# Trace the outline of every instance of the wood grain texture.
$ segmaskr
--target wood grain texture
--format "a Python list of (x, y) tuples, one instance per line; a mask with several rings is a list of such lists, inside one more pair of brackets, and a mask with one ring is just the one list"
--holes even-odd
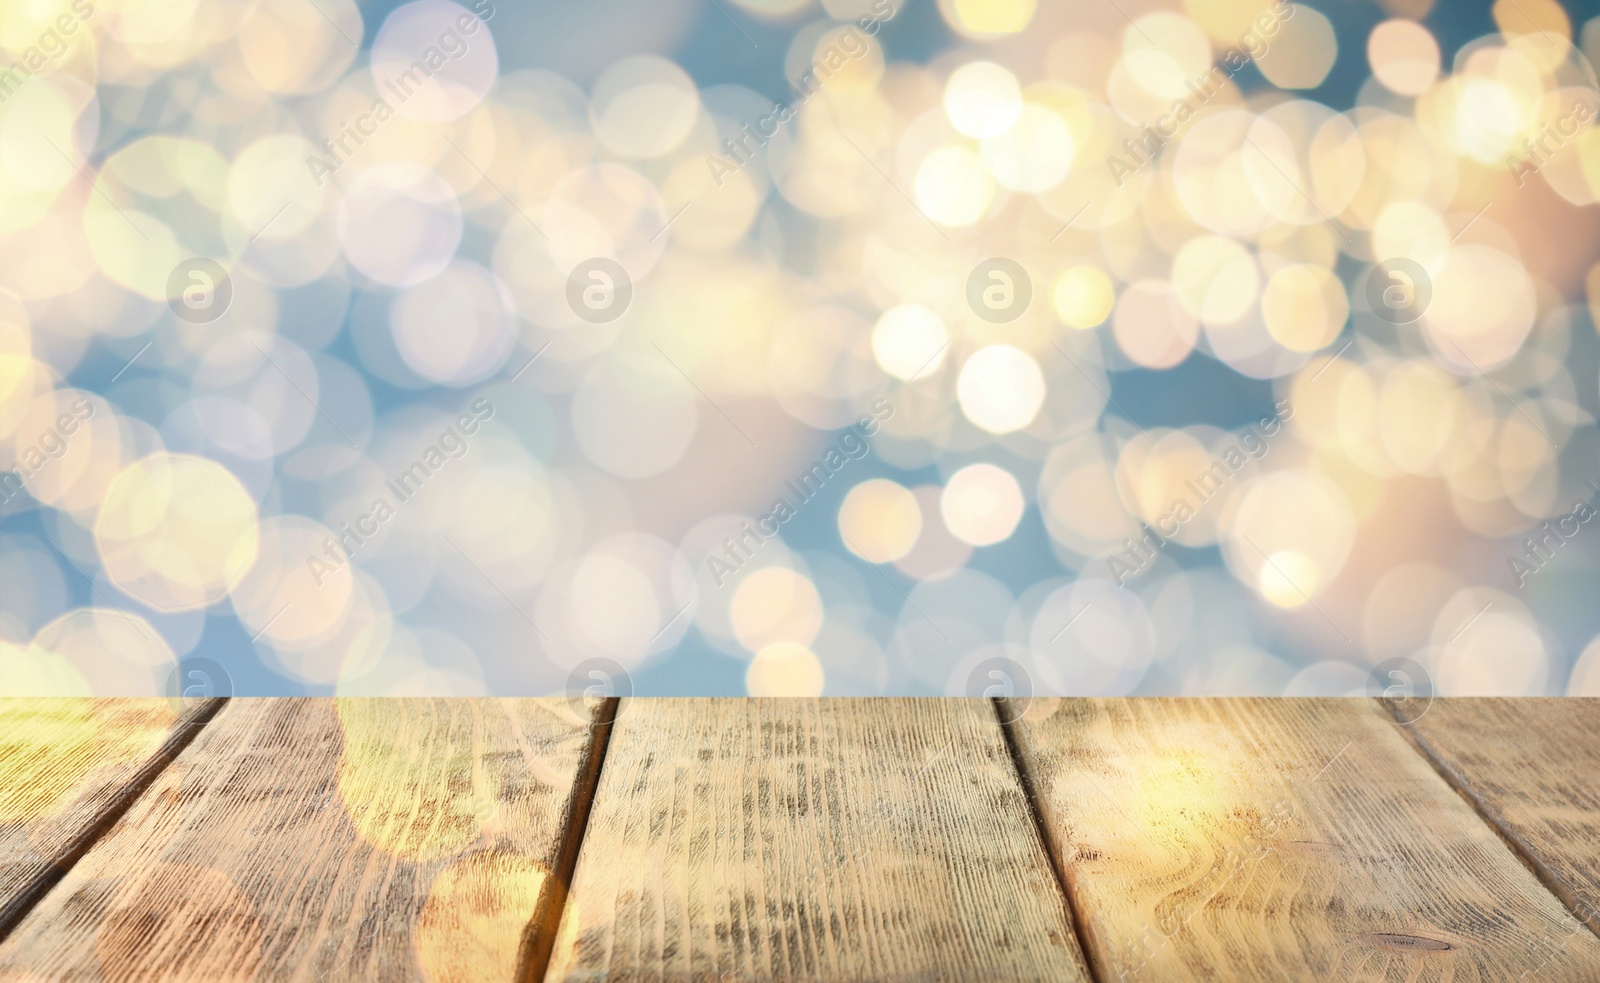
[(1014, 727), (1028, 779), (1038, 791), (1046, 829), (1075, 905), (1098, 979), (1120, 981), (1436, 981), (1500, 983), (1529, 975), (1542, 983), (1592, 983), (1600, 978), (1600, 945), (1416, 750), (1374, 700), (1139, 700), (1036, 700)]
[(1448, 780), (1462, 791), (1538, 871), (1544, 881), (1592, 929), (1600, 933), (1600, 699), (1549, 698), (1541, 699), (1437, 699), (1408, 731)]
[(613, 729), (549, 976), (549, 980), (1085, 980), (1086, 976), (1067, 913), (991, 704), (983, 700), (753, 700), (624, 700)]
[(0, 932), (12, 925), (60, 876), (97, 834), (159, 770), (216, 708), (215, 701), (185, 706), (165, 699), (65, 698), (9, 698), (0, 700)]
[(358, 979), (464, 981), (513, 979), (518, 970), (519, 949), (563, 835), (577, 771), (590, 735), (588, 706), (571, 700), (426, 700), (234, 699), (0, 946), (0, 978), (262, 980)]

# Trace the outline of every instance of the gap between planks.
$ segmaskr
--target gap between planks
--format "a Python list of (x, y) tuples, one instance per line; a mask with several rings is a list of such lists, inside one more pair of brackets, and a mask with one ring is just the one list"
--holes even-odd
[(46, 866), (0, 906), (0, 942), (4, 941), (41, 900), (54, 888), (101, 837), (123, 816), (158, 777), (200, 733), (228, 701), (228, 697), (214, 697), (197, 702), (183, 712), (162, 744), (100, 810), (52, 856), (47, 858)]
[(597, 707), (591, 723), (590, 737), (573, 783), (566, 829), (562, 832), (556, 857), (547, 883), (549, 888), (541, 892), (532, 917), (524, 930), (520, 945), (516, 980), (520, 983), (541, 983), (546, 977), (591, 810), (620, 701), (618, 697), (608, 697)]
[[(552, 873), (521, 939), (516, 980), (520, 983), (540, 983), (546, 975), (598, 782), (620, 699), (607, 697), (596, 709), (587, 743), (571, 793), (567, 826), (563, 831)], [(221, 696), (196, 703), (182, 714), (161, 746), (73, 838), (48, 859), (48, 865), (0, 908), (0, 943), (6, 940), (14, 929), (116, 823), (219, 713), (229, 699)]]
[(1399, 717), (1394, 706), (1384, 699), (1373, 697), (1384, 711), (1405, 735), (1409, 743), (1440, 777), (1450, 787), (1467, 803), (1487, 826), (1495, 831), (1508, 848), (1533, 874), (1540, 882), (1575, 918), (1595, 935), (1600, 938), (1600, 916), (1580, 901), (1551, 867), (1539, 858), (1532, 846), (1497, 816), (1495, 811), (1471, 786), (1470, 782), (1435, 751), (1415, 728)]
[(1020, 785), (1024, 792), (1036, 834), (1053, 870), (1076, 942), (1082, 956), (1090, 983), (1106, 983), (1110, 978), (1091, 942), (1091, 928), (1081, 914), (1081, 900), (1075, 896), (1067, 869), (1046, 828), (1045, 814), (1037, 782), (1037, 775), (1014, 730), (1019, 716), (1005, 697), (994, 697), (991, 701)]
[[(517, 978), (522, 983), (541, 983), (545, 978), (597, 789), (620, 700), (610, 697), (597, 708), (591, 733), (572, 791), (567, 823), (549, 883), (525, 929), (520, 947)], [(0, 908), (0, 941), (4, 940), (20, 922), (125, 813), (221, 710), (228, 698), (212, 698), (192, 706), (183, 713), (160, 748), (96, 815), (49, 859), (49, 865)], [(1017, 721), (1008, 719), (1008, 704), (1000, 697), (991, 702), (1035, 825), (1035, 832), (1050, 860), (1069, 919), (1092, 980), (1102, 983), (1107, 979), (1073, 888), (1071, 875), (1047, 833), (1036, 773), (1015, 732)], [(1600, 937), (1600, 928), (1556, 875), (1515, 831), (1506, 827), (1465, 779), (1430, 747), (1421, 735), (1398, 719), (1386, 703), (1382, 709), (1404, 733), (1410, 746), (1461, 797), (1575, 918)]]

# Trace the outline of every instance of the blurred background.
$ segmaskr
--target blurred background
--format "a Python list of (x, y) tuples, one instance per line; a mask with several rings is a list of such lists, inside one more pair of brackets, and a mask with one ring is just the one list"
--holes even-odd
[(1599, 340), (1599, 19), (1552, 1), (1266, 0), (613, 0), (362, 3), (345, 0), (0, 0), (0, 694), (1239, 694), (1346, 695), (1401, 685), (1447, 694), (1600, 694)]

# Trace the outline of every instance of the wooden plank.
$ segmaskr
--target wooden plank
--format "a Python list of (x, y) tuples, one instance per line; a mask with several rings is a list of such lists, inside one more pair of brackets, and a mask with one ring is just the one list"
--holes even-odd
[(989, 701), (891, 699), (623, 701), (609, 745), (548, 980), (1087, 980), (1065, 905)]
[(0, 946), (0, 978), (274, 980), (359, 979), (461, 981), (514, 978), (525, 934), (564, 836), (591, 732), (588, 707), (576, 700), (402, 699), (235, 699)]
[(1544, 881), (1592, 929), (1600, 933), (1600, 785), (1600, 698), (1488, 699), (1437, 699), (1407, 731), (1447, 779), (1468, 797), (1534, 867)]
[(9, 930), (49, 890), (101, 832), (118, 817), (220, 707), (222, 701), (210, 700), (184, 705), (161, 698), (121, 699), (62, 697), (0, 699), (0, 935)]
[(1374, 700), (1035, 700), (1014, 727), (1027, 780), (1037, 790), (1045, 826), (1100, 980), (1272, 981), (1423, 980), (1500, 983), (1530, 974), (1543, 983), (1592, 983), (1600, 978), (1600, 945), (1412, 746)]

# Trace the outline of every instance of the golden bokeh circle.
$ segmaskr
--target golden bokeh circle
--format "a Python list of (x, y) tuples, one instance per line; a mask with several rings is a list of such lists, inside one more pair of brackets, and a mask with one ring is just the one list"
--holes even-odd
[(107, 489), (94, 529), (96, 545), (107, 575), (122, 590), (158, 610), (170, 612), (202, 609), (223, 599), (256, 562), (260, 532), (256, 503), (239, 480), (219, 463), (191, 455), (158, 453), (133, 462), (120, 472)]

